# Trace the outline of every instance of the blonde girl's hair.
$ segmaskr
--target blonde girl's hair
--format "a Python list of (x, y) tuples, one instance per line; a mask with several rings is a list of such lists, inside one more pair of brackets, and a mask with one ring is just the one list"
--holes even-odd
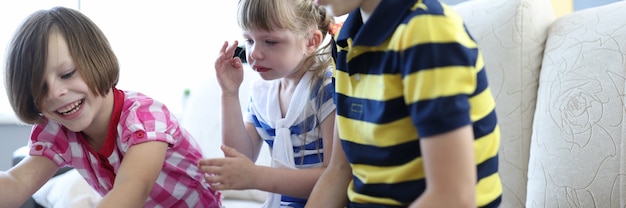
[(40, 109), (43, 100), (47, 95), (48, 87), (43, 78), (47, 56), (49, 35), (54, 32), (60, 33), (65, 39), (74, 62), (75, 69), (95, 95), (102, 96), (106, 94), (117, 84), (119, 77), (119, 68), (118, 61), (104, 34), (95, 23), (79, 11), (62, 7), (55, 7), (48, 10), (40, 10), (28, 16), (16, 31), (8, 48), (5, 77), (6, 88), (9, 101), (14, 111), (20, 120), (29, 124), (34, 124), (42, 121)]
[[(238, 25), (244, 30), (261, 30), (272, 31), (276, 29), (286, 29), (300, 35), (306, 39), (310, 37), (310, 32), (312, 28), (320, 30), (323, 35), (323, 39), (327, 39), (332, 26), (334, 23), (334, 18), (327, 13), (324, 7), (317, 5), (311, 0), (240, 0), (238, 10)], [(318, 94), (316, 103), (307, 102), (304, 115), (309, 115), (309, 111), (316, 111), (317, 107), (322, 106), (324, 94), (324, 87), (318, 86), (327, 79), (330, 79), (327, 74), (334, 61), (331, 52), (332, 42), (328, 41), (323, 45), (313, 54), (305, 58), (303, 66), (306, 66), (314, 75), (309, 84), (309, 89), (320, 89), (316, 92), (308, 92)], [(315, 117), (312, 124), (306, 122), (301, 128), (304, 132), (314, 126), (319, 126), (321, 121), (316, 117), (317, 113), (312, 113)], [(303, 147), (306, 143), (306, 133), (303, 136)], [(317, 145), (318, 153), (320, 148)], [(320, 138), (318, 134), (316, 138)]]

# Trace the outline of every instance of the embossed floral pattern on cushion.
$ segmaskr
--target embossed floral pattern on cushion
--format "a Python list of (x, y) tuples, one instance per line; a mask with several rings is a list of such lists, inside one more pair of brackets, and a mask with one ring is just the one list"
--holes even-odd
[(576, 12), (561, 18), (553, 23), (546, 46), (540, 78), (530, 155), (527, 195), (527, 207), (626, 207), (624, 155), (625, 110), (626, 66), (626, 2), (618, 2), (609, 5)]

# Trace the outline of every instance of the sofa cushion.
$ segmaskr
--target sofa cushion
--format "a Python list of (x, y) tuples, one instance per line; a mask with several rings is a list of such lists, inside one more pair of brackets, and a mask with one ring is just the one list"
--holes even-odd
[(626, 44), (626, 4), (624, 1), (580, 11), (559, 18), (551, 27), (551, 31), (547, 41), (540, 80), (530, 153), (527, 194), (527, 207), (626, 207), (625, 181), (625, 128)]
[(474, 37), (482, 51), (492, 92), (496, 100), (496, 110), (501, 131), (501, 146), (499, 156), (500, 163), (499, 171), (501, 175), (503, 186), (503, 196), (502, 207), (525, 207), (526, 193), (527, 169), (532, 123), (535, 107), (535, 102), (541, 62), (548, 29), (554, 18), (550, 2), (543, 0), (471, 0), (453, 6), (463, 17), (470, 33)]

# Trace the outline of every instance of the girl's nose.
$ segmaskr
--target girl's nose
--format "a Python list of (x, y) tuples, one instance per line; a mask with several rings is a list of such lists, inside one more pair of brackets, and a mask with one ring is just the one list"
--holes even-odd
[(260, 50), (257, 49), (256, 44), (251, 44), (253, 45), (249, 46), (247, 50), (246, 50), (248, 55), (251, 60), (259, 60), (263, 58), (263, 56)]
[(49, 82), (48, 87), (48, 95), (52, 97), (60, 97), (65, 95), (68, 91), (67, 87), (63, 82), (58, 80), (53, 80), (55, 81)]

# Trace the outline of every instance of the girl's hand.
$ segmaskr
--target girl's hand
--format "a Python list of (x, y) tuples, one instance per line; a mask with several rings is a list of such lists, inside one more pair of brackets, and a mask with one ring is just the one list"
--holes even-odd
[(238, 96), (239, 87), (243, 81), (243, 66), (242, 62), (239, 57), (233, 57), (239, 41), (234, 41), (233, 45), (229, 45), (226, 40), (221, 49), (217, 59), (215, 63), (216, 76), (219, 84), (222, 90), (223, 94), (227, 95), (231, 95)]
[(223, 145), (222, 144), (221, 148), (225, 155), (225, 158), (204, 159), (199, 161), (199, 166), (201, 170), (205, 172), (205, 181), (211, 185), (215, 190), (227, 190), (231, 189), (238, 190), (255, 188), (254, 183), (256, 165), (247, 157), (233, 148)]

